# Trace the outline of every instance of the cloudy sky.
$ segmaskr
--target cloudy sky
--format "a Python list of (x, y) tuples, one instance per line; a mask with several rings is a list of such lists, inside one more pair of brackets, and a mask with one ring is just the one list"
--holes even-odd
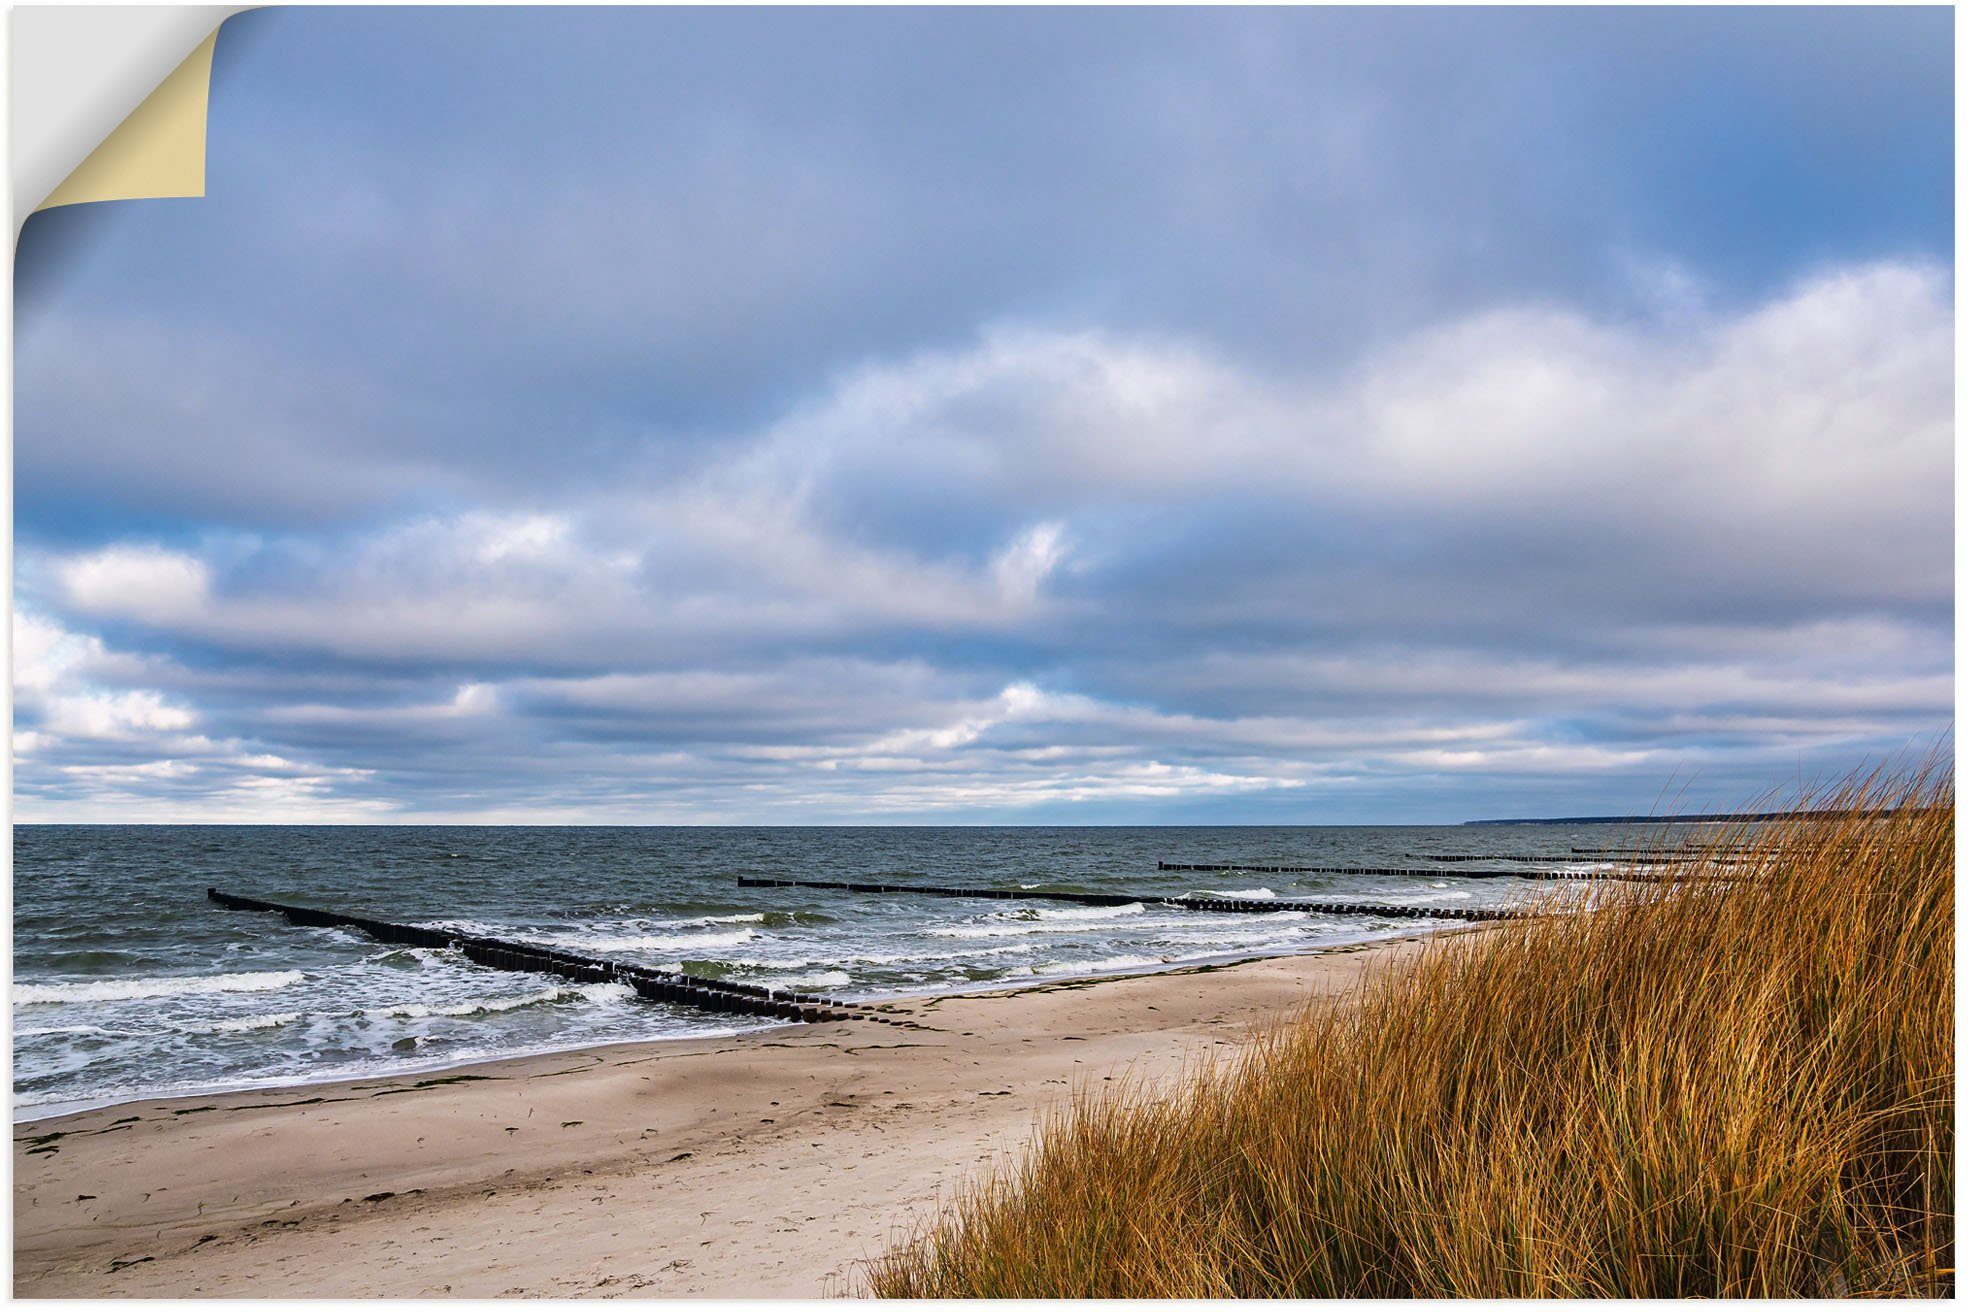
[(22, 820), (462, 820), (642, 822), (1417, 822), (1736, 804), (1932, 740), (1952, 708), (1951, 14), (1946, 10), (376, 10), (260, 10), (228, 22), (217, 50), (206, 199), (77, 206), (29, 221), (16, 305), (16, 810)]

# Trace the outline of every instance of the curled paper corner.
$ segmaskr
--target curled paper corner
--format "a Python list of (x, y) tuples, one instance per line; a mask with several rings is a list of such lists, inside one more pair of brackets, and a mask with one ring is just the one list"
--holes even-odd
[(60, 206), (112, 200), (203, 196), (205, 184), (205, 145), (212, 59), (221, 25), (245, 6), (19, 7), (12, 13), (12, 183), (16, 237), (29, 214)]
[(211, 61), (217, 38), (216, 29), (36, 208), (42, 210), (64, 205), (110, 200), (202, 196), (205, 188), (205, 143)]

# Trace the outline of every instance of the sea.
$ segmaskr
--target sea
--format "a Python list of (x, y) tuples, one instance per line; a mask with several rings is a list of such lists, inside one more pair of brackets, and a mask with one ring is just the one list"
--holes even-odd
[[(1473, 908), (1518, 902), (1553, 890), (1552, 882), (1471, 878), (1434, 855), (1504, 853), (1548, 855), (1556, 869), (1584, 875), (1605, 865), (1571, 849), (1619, 847), (1640, 837), (1631, 826), (1541, 824), (1438, 827), (909, 827), (17, 826), (14, 831), (13, 1108), (16, 1121), (131, 1100), (396, 1074), (606, 1043), (727, 1035), (773, 1024), (646, 1002), (626, 988), (481, 968), (454, 952), (388, 946), (346, 929), (296, 928), (277, 916), (223, 910), (205, 897), (209, 888), (391, 920), (540, 942), (639, 964), (857, 999), (970, 991), (1309, 951), (1413, 933), (1453, 921), (1319, 913), (1215, 914), (1136, 904), (1100, 907), (738, 886), (740, 876), (1280, 899), (1309, 897), (1425, 908)], [(1418, 876), (1170, 872), (1158, 862), (1422, 867)]]

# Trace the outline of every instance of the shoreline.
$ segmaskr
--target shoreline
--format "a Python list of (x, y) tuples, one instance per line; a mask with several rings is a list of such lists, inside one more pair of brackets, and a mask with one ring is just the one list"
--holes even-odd
[[(657, 1036), (606, 1043), (579, 1043), (411, 1063), (370, 1071), (324, 1073), (318, 1077), (276, 1078), (266, 1082), (228, 1082), (139, 1092), (117, 1097), (37, 1104), (23, 1108), (16, 1102), (11, 1123), (15, 1132), (90, 1112), (140, 1104), (246, 1094), (271, 1094), (400, 1077), (405, 1078), (618, 1047), (732, 1040), (800, 1027), (805, 1022), (765, 1021), (739, 1029), (684, 1035)], [(1207, 954), (1152, 966), (1143, 964), (1107, 970), (1063, 973), (1010, 983), (999, 981), (972, 987), (930, 987), (873, 995), (855, 1000), (877, 1005), (908, 1005), (937, 998), (1009, 995), (1035, 988), (1216, 969), (1246, 962), (1353, 951), (1408, 939), (1471, 931), (1468, 925), (1446, 924), (1426, 931), (1395, 931), (1386, 935), (1312, 947), (1295, 952)]]
[(1371, 970), (1405, 961), (1440, 931), (1294, 954), (897, 1000), (924, 1029), (894, 1029), (844, 1022), (779, 1027), (727, 1037), (644, 1041), (469, 1063), (450, 1069), (210, 1095), (140, 1100), (15, 1125), (15, 1291), (16, 1295), (200, 1296), (429, 1295), (815, 1296), (846, 1291), (854, 1269), (971, 1173), (1025, 1144), (1040, 1113), (1076, 1091), (1122, 1077), (1153, 1083), (1239, 1046), (1253, 1028), (1283, 1019), (1310, 1000), (1345, 995)]

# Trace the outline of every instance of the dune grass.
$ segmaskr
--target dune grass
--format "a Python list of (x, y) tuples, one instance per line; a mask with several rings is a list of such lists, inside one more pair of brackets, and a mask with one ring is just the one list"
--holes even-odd
[(1749, 842), (1764, 851), (1737, 882), (1601, 887), (1544, 917), (1433, 943), (1411, 966), (1370, 977), (1354, 1005), (1319, 1007), (1264, 1036), (1232, 1064), (1197, 1072), (1172, 1094), (1085, 1095), (1050, 1119), (1025, 1159), (970, 1187), (921, 1233), (868, 1267), (867, 1292), (906, 1297), (1736, 1296), (1947, 1295), (1953, 1290), (1953, 777), (1928, 771), (1913, 779), (1867, 781), (1801, 804), (1874, 812), (1719, 833), (1717, 847)]

